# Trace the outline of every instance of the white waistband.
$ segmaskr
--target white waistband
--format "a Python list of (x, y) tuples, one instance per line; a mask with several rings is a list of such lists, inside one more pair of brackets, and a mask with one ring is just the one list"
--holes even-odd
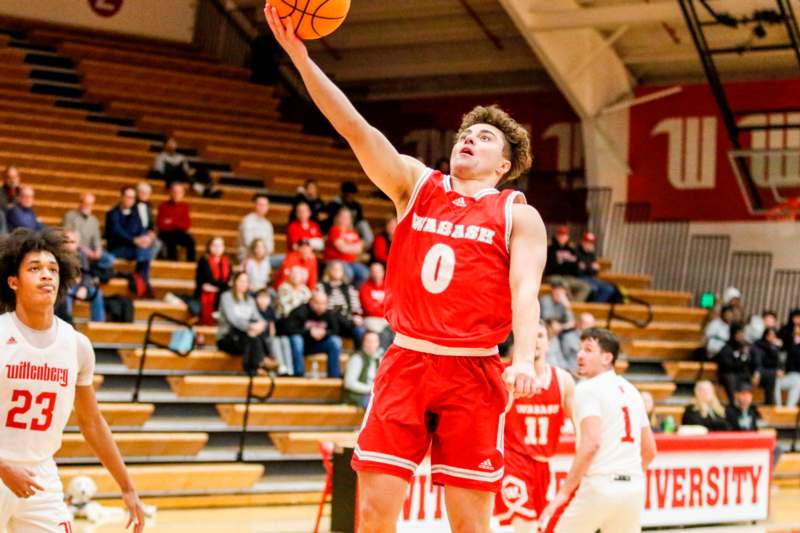
[(426, 353), (437, 355), (452, 356), (468, 356), (481, 357), (490, 356), (498, 354), (498, 349), (496, 346), (492, 348), (480, 348), (452, 347), (444, 346), (428, 341), (407, 336), (397, 332), (394, 339), (394, 344), (401, 348)]

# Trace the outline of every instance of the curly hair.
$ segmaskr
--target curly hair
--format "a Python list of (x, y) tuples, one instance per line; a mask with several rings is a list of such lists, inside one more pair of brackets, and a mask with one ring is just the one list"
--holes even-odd
[(460, 137), (462, 132), (475, 124), (482, 123), (492, 125), (501, 131), (504, 136), (503, 154), (511, 163), (511, 167), (503, 177), (501, 181), (513, 180), (530, 168), (532, 163), (530, 139), (527, 130), (497, 105), (478, 106), (464, 115), (456, 138)]
[(80, 267), (76, 255), (70, 252), (65, 248), (66, 234), (60, 229), (47, 228), (41, 231), (35, 231), (24, 228), (18, 228), (13, 232), (0, 238), (0, 294), (0, 312), (8, 312), (16, 309), (16, 294), (8, 284), (8, 277), (18, 276), (20, 267), (25, 257), (32, 252), (50, 252), (55, 258), (59, 267), (59, 285), (57, 297), (57, 302), (62, 301), (80, 273)]

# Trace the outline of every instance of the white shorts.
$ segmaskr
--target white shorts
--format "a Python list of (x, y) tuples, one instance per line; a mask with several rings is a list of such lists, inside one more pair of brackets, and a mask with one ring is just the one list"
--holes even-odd
[(641, 515), (644, 505), (644, 476), (628, 476), (628, 480), (616, 479), (620, 476), (599, 475), (584, 477), (574, 496), (553, 528), (554, 533), (594, 533), (598, 530), (602, 533), (641, 533)]
[(50, 459), (41, 463), (35, 464), (19, 465), (34, 471), (34, 480), (46, 490), (37, 491), (34, 496), (26, 499), (19, 498), (0, 481), (0, 533), (72, 533), (73, 527), (70, 514), (64, 502), (63, 487), (54, 461)]

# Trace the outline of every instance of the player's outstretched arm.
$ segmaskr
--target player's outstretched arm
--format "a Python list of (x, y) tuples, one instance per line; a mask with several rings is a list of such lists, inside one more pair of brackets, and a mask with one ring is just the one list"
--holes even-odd
[(417, 180), (424, 171), (424, 164), (411, 157), (400, 155), (384, 135), (368, 123), (352, 104), (345, 95), (311, 59), (303, 42), (295, 34), (291, 20), (287, 18), (285, 24), (279, 17), (276, 9), (267, 2), (264, 12), (269, 27), (278, 42), (287, 53), (300, 74), (313, 101), (337, 131), (341, 135), (348, 141), (366, 174), (378, 187), (392, 199), (399, 212), (405, 212), (406, 203)]
[(121, 489), (124, 502), (129, 512), (129, 521), (126, 527), (134, 526), (134, 533), (139, 533), (143, 531), (145, 524), (144, 509), (138, 497), (133, 484), (117, 446), (113, 439), (111, 432), (105, 420), (99, 410), (93, 386), (76, 386), (74, 410), (82, 434), (87, 442), (103, 465), (110, 473)]
[[(523, 204), (514, 204), (512, 208), (512, 231), (510, 241), (510, 284), (512, 303), (512, 324), (514, 343), (511, 366), (507, 368), (505, 376), (507, 384), (511, 385), (512, 378), (520, 381), (516, 374), (525, 372), (529, 368), (533, 377), (533, 364), (538, 324), (540, 319), (539, 293), (547, 252), (547, 239), (544, 224), (536, 209), (531, 206)], [(516, 395), (528, 396), (534, 392), (533, 387), (520, 389), (520, 384), (516, 383), (515, 390)]]

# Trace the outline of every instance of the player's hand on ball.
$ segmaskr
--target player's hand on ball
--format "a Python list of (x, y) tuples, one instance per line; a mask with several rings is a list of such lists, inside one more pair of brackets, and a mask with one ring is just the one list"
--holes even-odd
[(0, 463), (0, 479), (17, 497), (25, 499), (34, 495), (37, 491), (42, 491), (45, 489), (34, 481), (34, 472), (26, 468), (8, 465)]
[(503, 379), (506, 385), (509, 394), (513, 394), (514, 398), (529, 397), (535, 393), (537, 386), (535, 371), (532, 363), (522, 362), (514, 363), (506, 368), (503, 374)]
[(285, 22), (279, 17), (277, 9), (268, 2), (267, 2), (264, 9), (265, 18), (270, 29), (278, 42), (295, 63), (308, 55), (306, 46), (300, 38), (296, 36), (292, 21), (290, 17), (286, 17)]
[(145, 526), (145, 515), (143, 505), (135, 491), (123, 492), (122, 498), (129, 514), (129, 520), (126, 526), (126, 529), (133, 525), (133, 529), (134, 533), (139, 533), (143, 531)]

